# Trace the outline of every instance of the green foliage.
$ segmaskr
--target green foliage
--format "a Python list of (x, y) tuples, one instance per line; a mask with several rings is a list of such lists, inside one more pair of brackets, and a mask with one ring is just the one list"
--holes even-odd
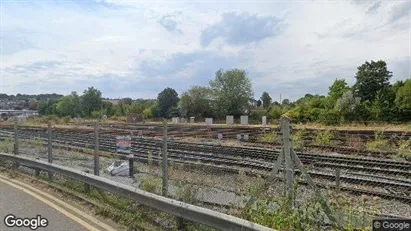
[(411, 116), (411, 79), (407, 79), (409, 80), (406, 80), (403, 86), (399, 87), (396, 93), (395, 102), (395, 103), (399, 109), (404, 110), (408, 110), (410, 113)]
[(9, 153), (13, 152), (14, 143), (12, 139), (10, 138), (5, 138), (4, 140), (0, 140), (0, 151), (2, 152)]
[(207, 87), (195, 86), (190, 89), (182, 94), (181, 98), (179, 103), (182, 110), (182, 114), (187, 117), (193, 116), (199, 118), (203, 118), (208, 117), (213, 115), (212, 106), (212, 90)]
[(341, 116), (341, 117), (344, 121), (348, 121), (353, 113), (355, 113), (355, 111), (358, 107), (360, 104), (360, 100), (362, 100), (358, 97), (355, 97), (352, 91), (348, 90), (349, 91), (344, 92), (341, 97), (337, 99), (335, 105), (334, 109), (336, 114)]
[(279, 230), (300, 231), (307, 230), (320, 230), (323, 218), (320, 202), (313, 200), (309, 201), (301, 205), (297, 205), (293, 210), (290, 206), (290, 199), (283, 197), (276, 202), (269, 200), (257, 200), (255, 204), (248, 209), (246, 215), (246, 219), (259, 224)]
[(389, 141), (390, 140), (384, 139), (383, 131), (376, 131), (374, 134), (374, 140), (366, 142), (366, 150), (369, 151), (373, 151), (377, 152), (382, 151), (390, 151), (391, 149), (391, 147)]
[(213, 92), (216, 113), (220, 116), (231, 115), (237, 116), (243, 114), (247, 108), (250, 100), (253, 98), (252, 83), (245, 70), (233, 69), (225, 71), (221, 69), (222, 70), (217, 71), (215, 78), (210, 81), (210, 86)]
[(357, 68), (358, 70), (356, 74), (356, 82), (353, 87), (357, 96), (360, 97), (362, 102), (367, 101), (373, 101), (376, 97), (378, 92), (389, 85), (389, 80), (392, 76), (392, 74), (387, 68), (386, 62), (381, 60), (376, 62), (372, 60), (371, 62), (366, 62)]
[(272, 99), (268, 93), (267, 92), (263, 92), (262, 96), (261, 97), (262, 104), (264, 109), (265, 108), (268, 109), (266, 108), (270, 107), (272, 100)]
[(159, 116), (163, 117), (164, 118), (170, 118), (169, 111), (172, 107), (176, 107), (179, 101), (178, 94), (174, 89), (171, 88), (167, 88), (158, 94), (157, 101), (159, 109)]
[(194, 204), (194, 206), (197, 202), (197, 195), (199, 188), (198, 186), (185, 183), (181, 183), (178, 185), (177, 194), (178, 200), (180, 200), (187, 203)]
[(328, 99), (328, 106), (329, 108), (333, 108), (338, 99), (340, 99), (343, 95), (345, 93), (350, 89), (345, 80), (346, 79), (336, 79), (333, 84), (329, 87)]
[(302, 149), (305, 145), (304, 136), (306, 131), (303, 129), (299, 130), (298, 130), (291, 135), (292, 139), (292, 143), (294, 148), (298, 149)]
[(411, 138), (407, 140), (400, 140), (399, 142), (398, 155), (401, 157), (410, 158), (411, 156)]
[(84, 91), (82, 96), (81, 97), (81, 106), (83, 115), (87, 117), (90, 117), (92, 112), (95, 111), (100, 111), (102, 108), (102, 103), (101, 92), (93, 87), (89, 87), (88, 89)]
[(340, 123), (340, 115), (337, 111), (333, 110), (321, 110), (321, 111), (318, 117), (318, 121), (323, 124), (328, 125), (336, 125)]
[(152, 176), (146, 176), (141, 178), (140, 187), (143, 190), (152, 193), (158, 193), (160, 189), (161, 180)]
[(267, 118), (270, 119), (280, 119), (283, 114), (282, 108), (279, 106), (273, 106), (268, 113), (268, 114)]
[(80, 101), (80, 97), (78, 96), (76, 92), (72, 92), (71, 94), (60, 99), (56, 106), (56, 110), (57, 114), (58, 115), (62, 117), (67, 116), (73, 117), (80, 116), (82, 115)]
[(317, 145), (331, 145), (335, 142), (333, 140), (335, 136), (334, 132), (330, 130), (320, 130), (316, 132), (316, 136), (314, 142)]
[(280, 142), (279, 141), (279, 137), (278, 135), (275, 131), (273, 132), (264, 134), (263, 137), (263, 142), (276, 143)]

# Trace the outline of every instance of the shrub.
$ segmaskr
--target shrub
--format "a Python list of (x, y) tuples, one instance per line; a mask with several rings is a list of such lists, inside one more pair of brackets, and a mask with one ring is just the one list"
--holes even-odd
[(291, 135), (293, 144), (293, 147), (297, 149), (302, 149), (305, 145), (304, 137), (305, 131), (304, 129), (300, 129), (302, 130), (297, 130), (297, 132), (296, 132)]
[(336, 125), (340, 123), (340, 116), (337, 111), (331, 110), (322, 110), (319, 114), (318, 121), (321, 123), (325, 125)]
[(333, 131), (329, 130), (325, 130), (321, 131), (317, 131), (317, 133), (314, 142), (317, 145), (332, 145), (333, 143), (334, 135)]
[(141, 177), (140, 188), (143, 190), (152, 193), (158, 193), (159, 188), (161, 181), (160, 183), (160, 179), (158, 179), (152, 176)]
[(276, 132), (275, 131), (273, 132), (264, 134), (263, 137), (263, 142), (276, 143), (280, 142), (279, 141), (279, 137), (280, 138)]

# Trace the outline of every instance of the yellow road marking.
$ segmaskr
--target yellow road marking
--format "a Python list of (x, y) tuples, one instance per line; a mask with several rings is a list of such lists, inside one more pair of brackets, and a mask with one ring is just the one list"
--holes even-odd
[(73, 220), (81, 225), (87, 229), (91, 231), (99, 231), (99, 230), (80, 218), (72, 214), (66, 210), (46, 199), (40, 196), (29, 190), (17, 185), (3, 179), (5, 178), (1, 177), (0, 181), (13, 187), (23, 191), (24, 192), (30, 195), (58, 211), (67, 217)]
[[(117, 230), (90, 215), (78, 209), (59, 199), (53, 196), (33, 187), (27, 184), (25, 184), (16, 180), (10, 179), (6, 179), (20, 185), (29, 189), (48, 198), (57, 202), (69, 209), (82, 216), (91, 221), (95, 224), (107, 230), (108, 231), (115, 231)], [(3, 176), (0, 176), (0, 178), (1, 178), (5, 179)]]

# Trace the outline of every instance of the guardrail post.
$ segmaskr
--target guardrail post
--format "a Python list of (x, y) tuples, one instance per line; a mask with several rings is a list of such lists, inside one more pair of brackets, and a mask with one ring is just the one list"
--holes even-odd
[(162, 195), (166, 197), (167, 197), (168, 191), (168, 167), (167, 148), (168, 137), (167, 132), (167, 122), (166, 119), (163, 123), (164, 127), (163, 128), (163, 145), (162, 168), (163, 172), (162, 189)]
[[(90, 185), (86, 183), (84, 183), (84, 189), (85, 193), (89, 193), (90, 191)], [(90, 171), (89, 170), (85, 170), (86, 173), (90, 173)]]
[(336, 185), (336, 188), (339, 193), (340, 189), (340, 170), (338, 167), (335, 171), (336, 176), (335, 174)]
[(95, 125), (94, 129), (95, 135), (95, 139), (94, 156), (94, 175), (100, 176), (99, 175), (100, 166), (99, 161), (99, 122), (96, 122)]
[(18, 127), (17, 120), (14, 124), (14, 149), (13, 151), (15, 155), (18, 155), (19, 153), (19, 146), (18, 131)]
[[(51, 163), (52, 163), (53, 158), (52, 157), (52, 134), (51, 121), (48, 121), (48, 162)], [(52, 176), (52, 172), (48, 172), (48, 176), (50, 180)]]
[(130, 154), (129, 159), (129, 177), (134, 178), (134, 155), (132, 154)]
[(285, 175), (286, 179), (285, 189), (287, 198), (289, 198), (291, 202), (291, 206), (294, 207), (294, 197), (293, 188), (294, 168), (293, 161), (291, 155), (291, 149), (290, 126), (289, 122), (290, 122), (288, 118), (283, 118), (281, 121), (281, 127), (283, 139), (283, 149), (285, 160)]

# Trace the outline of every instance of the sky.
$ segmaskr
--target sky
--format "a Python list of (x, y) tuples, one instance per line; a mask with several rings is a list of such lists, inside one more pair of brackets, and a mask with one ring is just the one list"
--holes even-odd
[(264, 90), (276, 100), (287, 98), (294, 100), (307, 94), (327, 94), (329, 85), (337, 78), (344, 78), (350, 85), (354, 83), (357, 67), (367, 61), (385, 60), (393, 76), (391, 82), (411, 77), (411, 0), (347, 0), (231, 1), (136, 1), (92, 0), (64, 1), (40, 0), (34, 1), (0, 0), (0, 92), (8, 94), (30, 94), (51, 93), (68, 94), (73, 91), (81, 92), (91, 85), (102, 91), (104, 98), (156, 98), (158, 93), (167, 87), (173, 88), (180, 94), (195, 85), (207, 85), (218, 69), (245, 69), (252, 81), (255, 98), (259, 98)]

